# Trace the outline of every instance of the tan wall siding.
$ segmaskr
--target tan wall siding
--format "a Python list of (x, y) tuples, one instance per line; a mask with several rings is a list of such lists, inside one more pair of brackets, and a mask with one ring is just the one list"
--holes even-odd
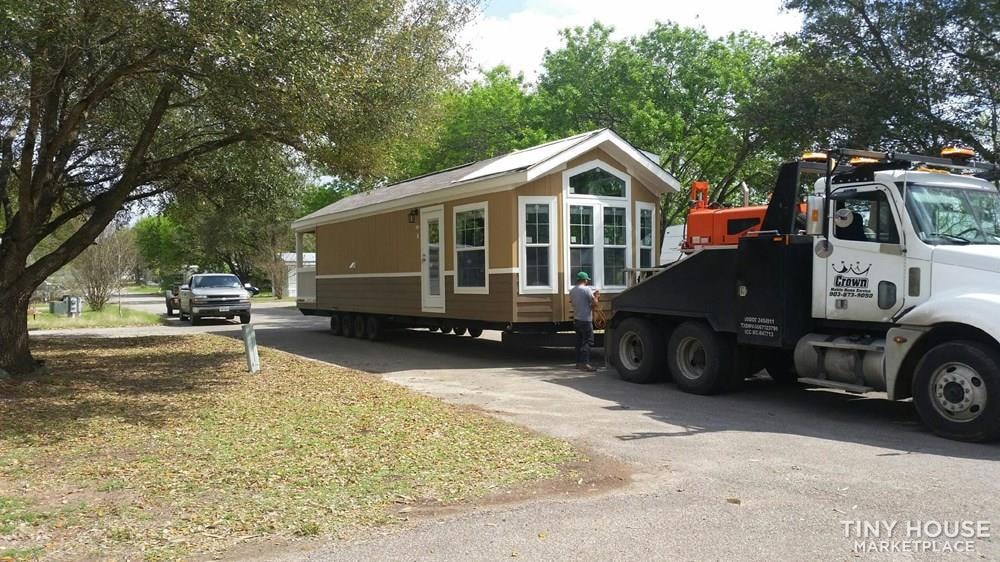
[(511, 274), (492, 274), (490, 278), (490, 295), (455, 294), (452, 288), (450, 275), (446, 280), (446, 313), (440, 314), (421, 312), (421, 277), (354, 277), (317, 280), (317, 307), (323, 309), (370, 313), (503, 322), (514, 321), (513, 291), (515, 275)]
[[(420, 268), (419, 241), (419, 224), (409, 224), (407, 210), (366, 217), (317, 227), (316, 234), (317, 260), (317, 275), (346, 274), (419, 272)], [(356, 264), (356, 269), (349, 269), (352, 263)]]

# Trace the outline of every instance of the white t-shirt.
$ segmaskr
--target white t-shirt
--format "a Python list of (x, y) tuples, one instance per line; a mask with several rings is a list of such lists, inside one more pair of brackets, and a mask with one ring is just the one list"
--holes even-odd
[(587, 285), (578, 284), (571, 289), (569, 294), (573, 310), (574, 320), (580, 321), (593, 322), (593, 317), (592, 305), (594, 293), (597, 291), (592, 287)]

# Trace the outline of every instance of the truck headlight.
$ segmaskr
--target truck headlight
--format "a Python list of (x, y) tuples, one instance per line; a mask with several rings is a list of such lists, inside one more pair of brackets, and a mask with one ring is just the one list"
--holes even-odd
[(197, 297), (193, 299), (193, 303), (196, 304), (206, 304), (209, 300), (205, 297)]

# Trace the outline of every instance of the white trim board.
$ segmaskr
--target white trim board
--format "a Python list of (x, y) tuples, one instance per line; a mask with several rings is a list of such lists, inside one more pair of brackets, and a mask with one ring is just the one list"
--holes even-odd
[(396, 272), (394, 273), (364, 273), (342, 274), (334, 274), (316, 275), (316, 279), (331, 279), (354, 278), (384, 278), (407, 277), (420, 277), (422, 272)]

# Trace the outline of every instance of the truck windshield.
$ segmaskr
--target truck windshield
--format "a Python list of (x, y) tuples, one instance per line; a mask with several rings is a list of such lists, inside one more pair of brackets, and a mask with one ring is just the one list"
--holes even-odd
[(994, 190), (985, 190), (914, 184), (907, 184), (906, 189), (906, 207), (919, 237), (926, 243), (935, 245), (942, 244), (989, 244), (993, 245), (1000, 244), (1000, 193)]
[(211, 275), (207, 276), (195, 277), (193, 287), (200, 288), (240, 288), (241, 286), (239, 278), (233, 275)]

